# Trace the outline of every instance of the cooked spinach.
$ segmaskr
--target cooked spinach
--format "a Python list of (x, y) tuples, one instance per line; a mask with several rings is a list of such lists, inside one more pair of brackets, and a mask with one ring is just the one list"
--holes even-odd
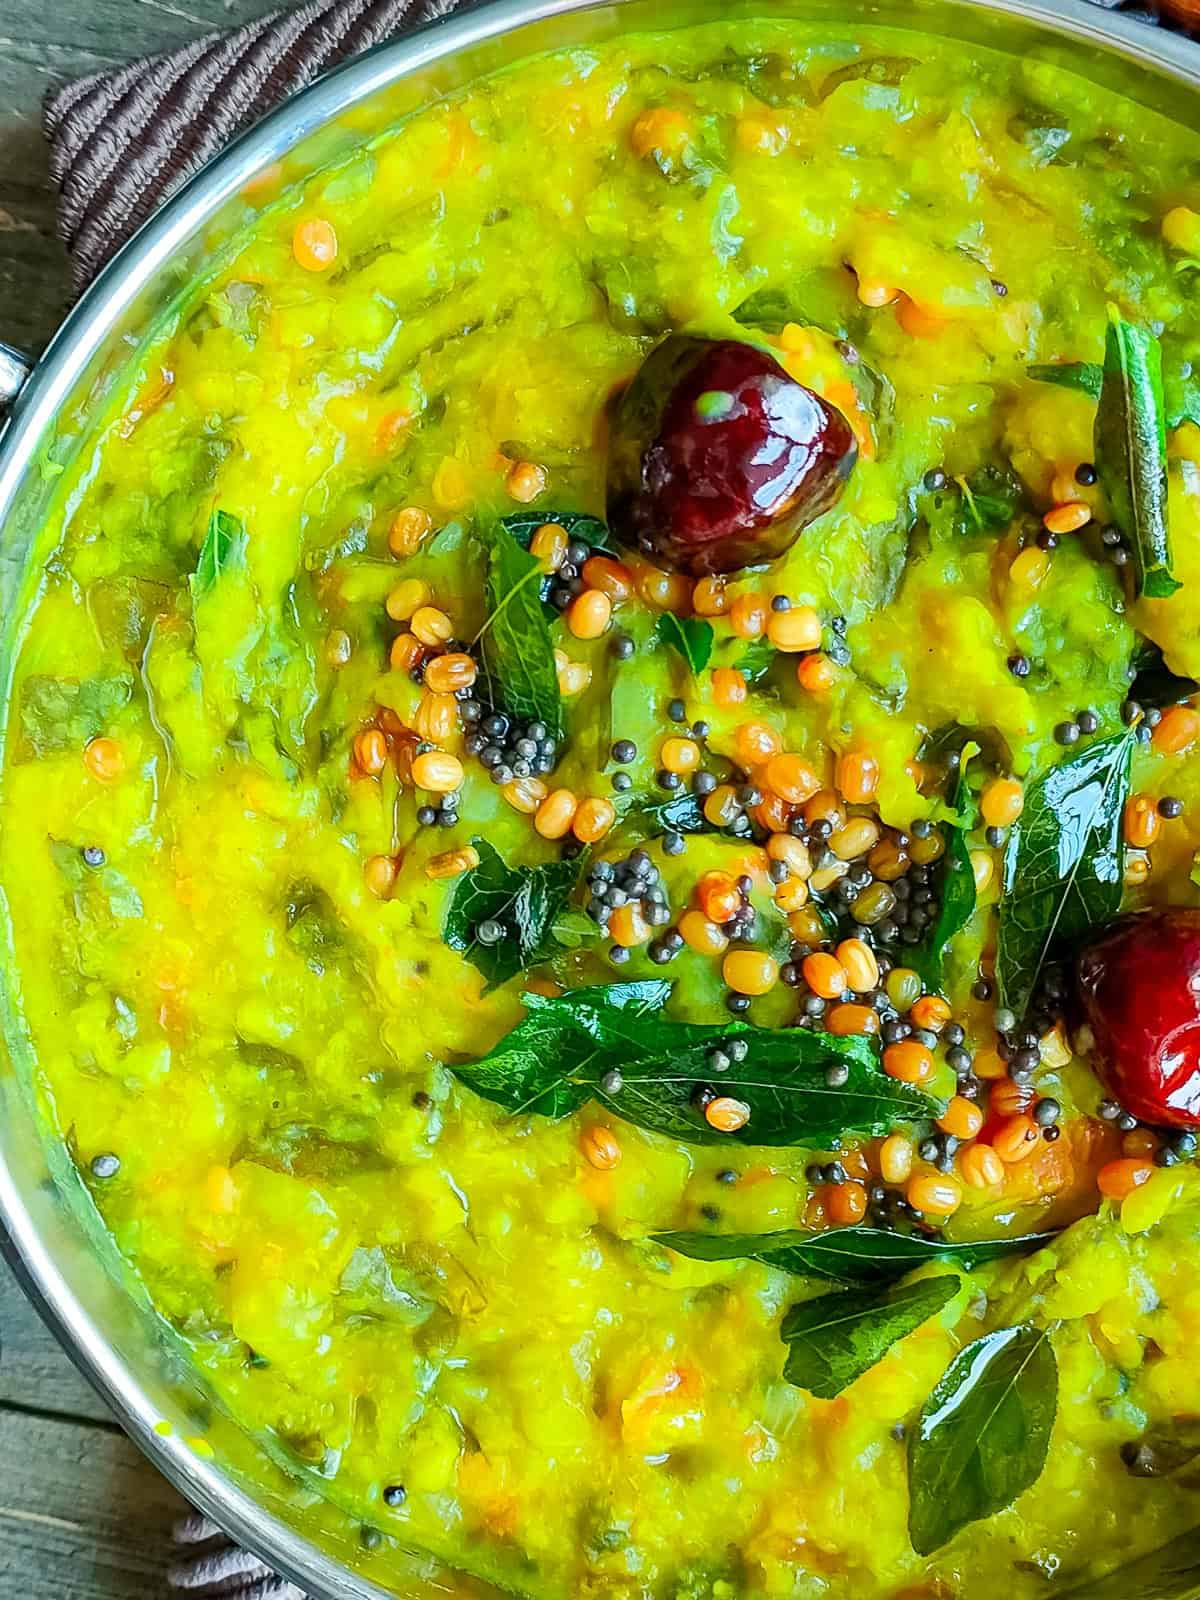
[[(672, 988), (668, 982), (646, 981), (579, 989), (554, 998), (527, 994), (528, 1016), (483, 1059), (453, 1067), (456, 1074), (476, 1092), (516, 1112), (562, 1117), (594, 1099), (636, 1125), (691, 1143), (784, 1146), (799, 1144), (819, 1146), (848, 1133), (881, 1134), (899, 1120), (918, 1120), (936, 1114), (937, 1104), (920, 1092), (884, 1075), (875, 1048), (865, 1037), (835, 1038), (798, 1029), (763, 1029), (747, 1023), (705, 1025), (676, 1022), (661, 1015)], [(751, 1113), (745, 1126), (732, 1134), (711, 1128), (697, 1104), (696, 1090), (716, 1078), (713, 1092), (742, 1101)], [(737, 1040), (749, 1046), (744, 1060), (717, 1075), (708, 1061), (709, 1051)], [(825, 1079), (833, 1064), (848, 1068), (848, 1081), (834, 1089)]]
[(1161, 351), (1158, 341), (1145, 330), (1112, 315), (1107, 329), (1103, 380), (1097, 408), (1094, 445), (1097, 470), (1114, 519), (1133, 549), (1137, 594), (1154, 598), (1168, 598), (1181, 586), (1172, 574), (1167, 504), (1166, 435)]
[(133, 698), (135, 681), (129, 673), (80, 679), (36, 675), (25, 678), (20, 691), (20, 731), (25, 744), (36, 757), (82, 747), (101, 734), (111, 730)]
[(670, 612), (663, 612), (655, 629), (658, 640), (676, 652), (694, 675), (698, 675), (708, 664), (713, 650), (714, 632), (712, 624), (701, 618), (681, 618)]
[(144, 916), (144, 905), (138, 890), (125, 874), (107, 862), (97, 867), (89, 866), (80, 849), (73, 844), (51, 838), (48, 842), (52, 859), (70, 892), (75, 916), (80, 922), (115, 919), (130, 920)]
[(1057, 1406), (1057, 1365), (1048, 1332), (1027, 1324), (987, 1333), (962, 1349), (926, 1402), (909, 1437), (909, 1534), (915, 1552), (930, 1555), (967, 1525), (1006, 1508), (1041, 1476)]
[(1121, 1448), (1121, 1459), (1132, 1476), (1146, 1478), (1168, 1476), (1195, 1462), (1200, 1456), (1200, 1417), (1184, 1415), (1150, 1427), (1136, 1440), (1127, 1441)]
[(1200, 1595), (1200, 1527), (1193, 1527), (1178, 1535), (1167, 1543), (1098, 1578), (1084, 1580), (1053, 1591), (1054, 1600), (1197, 1600)]
[(860, 81), (879, 86), (897, 87), (918, 63), (915, 58), (900, 56), (879, 56), (864, 60), (854, 61), (830, 73), (823, 81), (818, 96), (819, 101), (823, 101), (838, 88), (847, 83)]
[(543, 722), (552, 738), (563, 737), (562, 705), (548, 623), (540, 600), (541, 566), (521, 548), (511, 531), (499, 520), (486, 533), (487, 569), (485, 588), (489, 613), (478, 637), (493, 698), (512, 716)]
[[(774, 108), (794, 104), (807, 105), (812, 101), (808, 79), (786, 52), (771, 52), (761, 56), (747, 57), (728, 52), (709, 66), (708, 71), (714, 77), (740, 84), (763, 103)], [(690, 81), (700, 81), (698, 77), (687, 75)]]
[(244, 1161), (314, 1182), (338, 1182), (365, 1172), (389, 1170), (394, 1163), (379, 1149), (377, 1131), (365, 1120), (356, 1125), (350, 1122), (336, 1131), (295, 1121), (262, 1129), (242, 1142), (233, 1153), (232, 1162)]
[(885, 1288), (853, 1289), (829, 1293), (793, 1306), (784, 1319), (779, 1333), (788, 1349), (783, 1374), (786, 1380), (821, 1398), (834, 1398), (880, 1360), (898, 1342), (941, 1310), (961, 1288), (962, 1279), (951, 1274)]
[(337, 1313), (364, 1318), (394, 1320), (409, 1328), (416, 1328), (427, 1322), (436, 1310), (436, 1302), (426, 1294), (416, 1274), (407, 1268), (399, 1251), (385, 1246), (358, 1246), (350, 1256), (338, 1284), (334, 1305)]
[(733, 316), (741, 325), (777, 335), (788, 323), (818, 328), (836, 338), (846, 338), (863, 322), (863, 309), (856, 297), (853, 278), (848, 270), (836, 268), (816, 268), (798, 274), (786, 284), (768, 285), (754, 292), (734, 310)]
[(1163, 346), (1163, 394), (1166, 428), (1172, 431), (1186, 422), (1200, 425), (1200, 374), (1195, 371), (1192, 360), (1164, 337)]
[(223, 573), (245, 566), (247, 533), (240, 519), (228, 512), (218, 509), (211, 513), (190, 585), (194, 604), (199, 602), (213, 590)]
[(1130, 730), (1093, 742), (1053, 767), (1027, 790), (1022, 815), (1012, 829), (1005, 851), (996, 967), (1001, 1003), (1022, 1018), (1029, 1008), (1042, 967), (1059, 949), (1070, 950), (1080, 944), (1091, 930), (1112, 919), (1121, 907), (1124, 863), (1122, 813), (1129, 790), (1134, 733)]
[(849, 376), (860, 406), (871, 419), (877, 454), (881, 456), (886, 453), (893, 435), (895, 415), (895, 390), (891, 381), (886, 375), (863, 360), (858, 351), (846, 354), (845, 358)]
[[(553, 932), (556, 920), (564, 909), (580, 872), (573, 861), (559, 860), (534, 867), (509, 867), (489, 841), (479, 836), (471, 841), (480, 858), (478, 865), (457, 879), (444, 914), (443, 937), (448, 947), (461, 952), (485, 976), (489, 990), (505, 982), (554, 952)], [(490, 944), (479, 941), (478, 928), (483, 921), (496, 921), (504, 930), (503, 938)]]
[(105, 646), (118, 650), (135, 666), (141, 663), (154, 622), (169, 611), (173, 602), (171, 584), (157, 579), (123, 574), (97, 578), (87, 586), (86, 596), (88, 611)]
[(707, 1261), (751, 1259), (797, 1276), (812, 1276), (855, 1285), (891, 1284), (922, 1265), (941, 1261), (968, 1269), (995, 1260), (1032, 1251), (1056, 1236), (1051, 1231), (997, 1239), (954, 1243), (925, 1235), (858, 1226), (838, 1228), (819, 1233), (797, 1230), (784, 1230), (762, 1234), (710, 1234), (694, 1232), (669, 1232), (652, 1235), (654, 1241), (692, 1259)]

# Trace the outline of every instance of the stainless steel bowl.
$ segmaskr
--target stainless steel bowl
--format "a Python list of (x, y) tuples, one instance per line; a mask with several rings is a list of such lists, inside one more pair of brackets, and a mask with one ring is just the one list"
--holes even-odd
[[(42, 529), (58, 468), (67, 465), (87, 436), (91, 419), (202, 262), (255, 216), (252, 179), (275, 162), (296, 182), (399, 117), (477, 77), (531, 53), (591, 41), (639, 27), (679, 26), (715, 17), (764, 15), (824, 19), (844, 34), (858, 21), (916, 28), (1051, 61), (1200, 129), (1200, 47), (1077, 0), (629, 0), (592, 6), (577, 0), (498, 0), (492, 4), (364, 55), (296, 96), (204, 169), (147, 224), (86, 293), (32, 371), (14, 351), (0, 345), (0, 405), (10, 409), (0, 440), (0, 702), (6, 697), (31, 581), (43, 558)], [(64, 1150), (50, 1137), (32, 1091), (32, 1053), (12, 963), (8, 906), (0, 892), (0, 1170), (0, 1242), (23, 1283), (71, 1357), (112, 1407), (133, 1439), (190, 1501), (313, 1596), (346, 1597), (482, 1592), (471, 1581), (416, 1554), (388, 1555), (385, 1590), (380, 1553), (366, 1549), (360, 1525), (284, 1465), (268, 1441), (251, 1436), (220, 1410), (118, 1258)]]

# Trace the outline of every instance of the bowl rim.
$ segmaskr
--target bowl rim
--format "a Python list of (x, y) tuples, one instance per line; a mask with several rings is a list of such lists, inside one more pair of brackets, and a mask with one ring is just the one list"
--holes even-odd
[[(41, 356), (35, 361), (0, 426), (0, 528), (11, 512), (43, 436), (138, 295), (184, 243), (261, 169), (365, 100), (420, 70), (534, 24), (574, 13), (614, 8), (627, 0), (489, 0), (469, 12), (430, 20), (395, 39), (384, 41), (327, 72), (277, 106), (203, 165), (123, 245), (72, 306)], [(136, 1445), (189, 1502), (315, 1600), (389, 1600), (390, 1593), (361, 1577), (253, 1499), (219, 1464), (202, 1459), (178, 1435), (157, 1432), (155, 1411), (133, 1369), (105, 1340), (46, 1245), (0, 1152), (0, 1252), (66, 1353), (110, 1407)], [(1091, 0), (939, 0), (945, 8), (999, 15), (1062, 40), (1083, 42), (1200, 92), (1200, 47), (1180, 35), (1120, 15)], [(861, 21), (871, 23), (872, 0), (852, 0)]]

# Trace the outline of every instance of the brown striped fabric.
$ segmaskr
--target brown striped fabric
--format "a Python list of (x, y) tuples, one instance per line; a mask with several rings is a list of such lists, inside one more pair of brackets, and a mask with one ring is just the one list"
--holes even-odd
[(58, 228), (72, 258), (76, 288), (81, 289), (107, 259), (184, 179), (266, 111), (330, 67), (402, 31), (446, 16), (464, 0), (308, 0), (297, 8), (275, 12), (231, 32), (204, 37), (174, 51), (135, 61), (117, 71), (93, 74), (52, 92), (44, 106), (44, 129), (51, 146), (51, 173), (60, 193)]

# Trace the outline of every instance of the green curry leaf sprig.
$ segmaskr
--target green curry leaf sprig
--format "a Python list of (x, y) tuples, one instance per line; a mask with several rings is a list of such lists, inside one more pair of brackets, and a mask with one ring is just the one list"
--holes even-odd
[(1168, 598), (1181, 586), (1172, 574), (1167, 509), (1166, 433), (1161, 348), (1152, 334), (1113, 315), (1107, 328), (1104, 366), (1095, 424), (1095, 463), (1115, 521), (1128, 540), (1134, 555), (1137, 594), (1152, 598)]
[(1124, 862), (1122, 814), (1129, 791), (1134, 729), (1095, 741), (1052, 768), (1028, 789), (1022, 814), (1012, 830), (1005, 850), (996, 967), (1001, 1002), (1020, 1018), (1027, 1014), (1042, 968), (1059, 947), (1077, 947), (1092, 930), (1115, 917), (1121, 906)]
[(1021, 481), (1011, 469), (1005, 466), (989, 463), (978, 468), (968, 476), (959, 477), (937, 489), (920, 489), (915, 498), (916, 509), (933, 536), (955, 539), (1004, 531), (1013, 523), (1024, 501), (1025, 494)]
[(526, 511), (507, 515), (499, 520), (523, 550), (529, 550), (533, 536), (539, 528), (551, 524), (561, 527), (570, 539), (578, 540), (595, 549), (612, 549), (610, 532), (605, 522), (591, 513), (571, 511), (552, 511)]
[[(969, 1267), (1035, 1249), (1053, 1235), (1039, 1234), (958, 1244), (859, 1226), (813, 1234), (793, 1230), (762, 1235), (657, 1234), (654, 1241), (693, 1259), (712, 1261), (747, 1258), (798, 1276), (831, 1277), (851, 1286), (796, 1303), (784, 1317), (779, 1333), (787, 1349), (783, 1376), (821, 1399), (834, 1398), (876, 1364), (900, 1341), (947, 1307), (964, 1285), (959, 1273), (945, 1273), (908, 1282), (898, 1281), (917, 1266), (941, 1262)], [(964, 1526), (1009, 1506), (1042, 1472), (1057, 1402), (1057, 1369), (1048, 1334), (1030, 1324), (988, 1332), (960, 1352), (925, 1403), (909, 1440), (910, 1538), (918, 1554), (931, 1554)]]
[[(879, 1135), (901, 1120), (923, 1120), (937, 1113), (936, 1101), (882, 1073), (875, 1047), (865, 1036), (840, 1038), (797, 1029), (764, 1029), (742, 1021), (722, 1026), (676, 1022), (661, 1016), (672, 985), (651, 980), (578, 989), (554, 998), (527, 994), (528, 1016), (485, 1057), (453, 1069), (475, 1092), (516, 1112), (562, 1117), (593, 1099), (635, 1125), (690, 1143), (822, 1147), (845, 1134)], [(709, 1053), (734, 1041), (746, 1044), (745, 1057), (720, 1073), (718, 1093), (740, 1102), (748, 1113), (745, 1125), (729, 1133), (710, 1126), (698, 1105), (696, 1091), (715, 1077)], [(845, 1081), (832, 1086), (827, 1076), (831, 1067), (845, 1068)]]
[(561, 739), (563, 732), (563, 714), (550, 630), (540, 598), (542, 568), (522, 547), (503, 522), (495, 522), (486, 533), (487, 569), (485, 585), (488, 614), (478, 637), (493, 698), (512, 716), (543, 723), (552, 738)]

